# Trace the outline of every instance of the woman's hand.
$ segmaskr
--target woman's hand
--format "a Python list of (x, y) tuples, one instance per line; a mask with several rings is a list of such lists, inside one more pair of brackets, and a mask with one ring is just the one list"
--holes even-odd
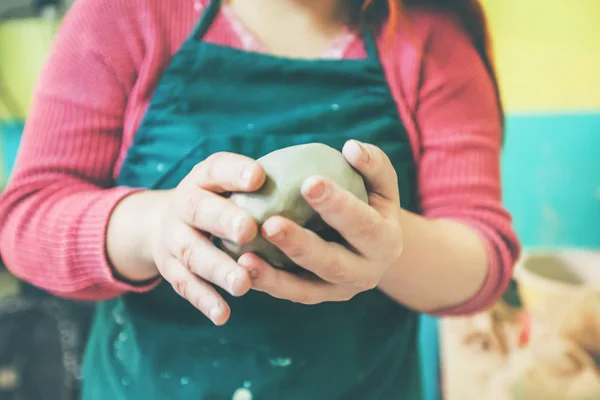
[(267, 293), (275, 297), (305, 304), (314, 304), (333, 301), (347, 301), (357, 294), (375, 288), (388, 269), (401, 255), (403, 242), (400, 221), (400, 199), (396, 173), (390, 161), (383, 151), (372, 145), (350, 141), (344, 146), (343, 153), (346, 158), (365, 178), (369, 192), (369, 205), (324, 178), (314, 176), (305, 181), (301, 191), (305, 198), (326, 223), (341, 234), (349, 246), (324, 241), (316, 234), (282, 217), (273, 217), (263, 224), (262, 233), (268, 240), (277, 246), (298, 265), (315, 274), (317, 279), (299, 275), (276, 269), (254, 254), (244, 254), (238, 261), (248, 272), (252, 280), (253, 289)]
[(226, 254), (215, 246), (210, 239), (209, 234), (239, 243), (244, 243), (253, 239), (257, 233), (257, 224), (251, 216), (217, 193), (236, 191), (255, 191), (262, 185), (265, 177), (262, 168), (253, 160), (236, 154), (218, 153), (198, 164), (182, 182), (172, 191), (159, 228), (152, 247), (153, 258), (162, 276), (169, 281), (177, 293), (185, 298), (218, 325), (225, 323), (230, 315), (230, 308), (210, 283), (219, 286), (234, 296), (244, 295), (250, 288), (251, 283), (246, 271)]
[[(147, 237), (139, 247), (148, 253), (151, 263), (178, 294), (185, 298), (218, 325), (224, 324), (230, 316), (230, 308), (211, 284), (221, 287), (235, 297), (243, 295), (250, 289), (251, 282), (246, 271), (211, 242), (211, 235), (241, 243), (252, 240), (257, 234), (257, 224), (250, 215), (219, 194), (232, 191), (254, 191), (261, 187), (265, 179), (264, 170), (253, 160), (236, 154), (220, 153), (213, 155), (197, 165), (181, 182), (176, 189), (164, 192), (149, 191), (130, 196), (129, 204), (120, 205), (111, 217), (127, 222), (115, 224), (125, 231), (137, 218), (132, 218), (131, 214), (138, 213), (147, 219), (156, 214), (155, 222), (142, 228), (152, 233), (138, 234)], [(124, 240), (111, 239), (111, 228), (109, 224), (108, 245), (109, 255), (118, 272), (128, 279), (132, 276), (118, 266), (133, 265), (123, 260), (119, 264), (119, 252), (113, 250), (111, 255), (111, 241), (113, 249), (118, 249)], [(158, 197), (162, 200), (145, 202), (152, 205), (144, 206), (144, 199)]]

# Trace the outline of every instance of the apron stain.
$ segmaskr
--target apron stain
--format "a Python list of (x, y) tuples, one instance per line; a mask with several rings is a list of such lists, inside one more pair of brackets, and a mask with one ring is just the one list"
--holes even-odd
[(167, 371), (160, 373), (160, 378), (166, 380), (172, 379), (173, 375), (169, 372)]
[(269, 363), (274, 367), (289, 367), (292, 363), (292, 359), (290, 358), (279, 357), (277, 358), (269, 359)]
[(250, 400), (254, 399), (252, 394), (248, 389), (244, 388), (238, 388), (234, 393), (232, 397), (232, 400)]

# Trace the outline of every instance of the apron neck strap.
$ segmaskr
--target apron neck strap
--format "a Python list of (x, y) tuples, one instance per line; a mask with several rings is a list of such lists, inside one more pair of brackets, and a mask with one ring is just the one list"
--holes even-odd
[(221, 0), (210, 0), (209, 5), (205, 8), (201, 17), (197, 23), (190, 37), (193, 41), (201, 41), (209, 29), (216, 18), (219, 12), (221, 4)]
[(380, 65), (379, 53), (376, 40), (374, 35), (372, 31), (367, 29), (362, 33), (365, 49), (367, 53), (367, 59), (371, 62), (375, 63), (376, 65)]

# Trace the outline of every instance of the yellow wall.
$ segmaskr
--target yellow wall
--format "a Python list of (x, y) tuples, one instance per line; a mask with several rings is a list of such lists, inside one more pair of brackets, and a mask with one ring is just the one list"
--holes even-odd
[[(60, 21), (37, 19), (26, 19), (24, 20), (12, 20), (0, 23), (0, 85), (0, 120), (10, 118), (23, 118), (27, 115), (30, 105), (32, 92), (38, 75), (42, 68), (53, 37)], [(17, 115), (9, 114), (5, 104), (5, 97), (7, 92), (17, 105), (18, 111)]]
[(495, 48), (496, 60), (504, 101), (509, 111), (600, 111), (600, 0), (482, 0), (487, 12)]
[[(509, 111), (575, 111), (600, 110), (600, 0), (481, 0), (486, 9), (493, 37), (497, 64), (504, 101)], [(30, 102), (30, 94), (48, 48), (57, 23), (38, 20), (0, 23), (0, 74), (4, 77), (10, 77), (9, 87), (16, 97), (23, 114), (27, 112)], [(18, 51), (15, 37), (27, 42), (27, 51)], [(0, 118), (6, 118), (6, 111), (0, 103)]]

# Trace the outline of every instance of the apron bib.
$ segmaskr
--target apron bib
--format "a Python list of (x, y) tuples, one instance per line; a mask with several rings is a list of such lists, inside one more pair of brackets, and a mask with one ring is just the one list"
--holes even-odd
[[(418, 316), (375, 289), (345, 302), (306, 306), (278, 300), (256, 291), (237, 299), (220, 290), (233, 309), (231, 319), (224, 327), (217, 327), (172, 290), (167, 282), (150, 292), (143, 294), (127, 294), (119, 298), (99, 303), (84, 363), (83, 400), (239, 399), (268, 400), (363, 400), (420, 399), (420, 390), (417, 342)], [(357, 60), (300, 60), (248, 52), (202, 41), (220, 9), (220, 1), (212, 0), (193, 32), (165, 70), (117, 180), (118, 185), (156, 189), (174, 188), (196, 164), (215, 152), (228, 151), (256, 158), (283, 147), (312, 142), (322, 142), (340, 150), (347, 140), (354, 139), (379, 145), (389, 156), (397, 170), (404, 209), (417, 209), (416, 172), (411, 147), (379, 61), (375, 40), (370, 34), (364, 35), (368, 58)]]

